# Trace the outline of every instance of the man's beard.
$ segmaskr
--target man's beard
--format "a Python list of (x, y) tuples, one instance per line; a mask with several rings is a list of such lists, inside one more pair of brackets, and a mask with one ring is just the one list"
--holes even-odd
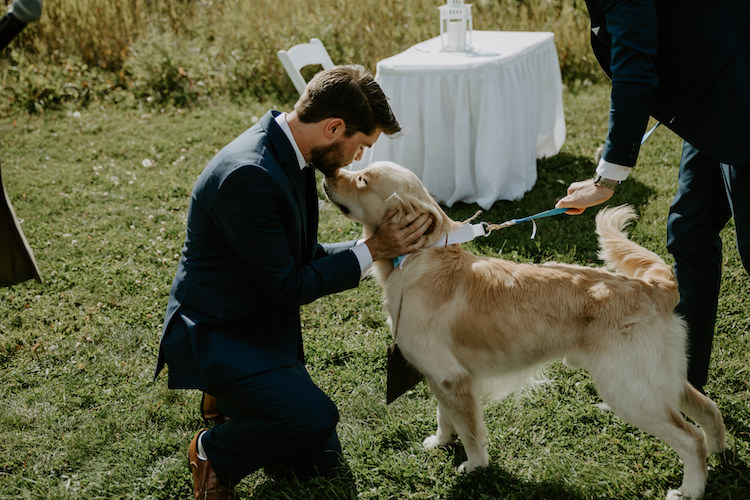
[(317, 170), (321, 171), (326, 177), (333, 177), (339, 169), (347, 164), (342, 152), (343, 146), (341, 140), (334, 143), (326, 146), (313, 147), (311, 151), (311, 162)]

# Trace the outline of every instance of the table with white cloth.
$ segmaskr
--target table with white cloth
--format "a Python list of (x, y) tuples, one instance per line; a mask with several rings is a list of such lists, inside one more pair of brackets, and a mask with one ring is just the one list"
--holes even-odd
[(389, 99), (393, 110), (402, 127), (402, 133), (394, 138), (383, 136), (350, 169), (359, 170), (374, 161), (387, 160), (400, 164), (416, 173), (438, 202), (451, 206), (456, 202), (476, 203), (487, 210), (497, 200), (517, 200), (533, 187), (537, 178), (536, 160), (559, 152), (566, 135), (562, 98), (562, 85), (558, 58), (553, 34), (545, 32), (514, 32), (472, 31), (470, 49), (464, 52), (442, 51), (440, 36), (415, 45), (401, 53), (378, 62), (375, 77)]

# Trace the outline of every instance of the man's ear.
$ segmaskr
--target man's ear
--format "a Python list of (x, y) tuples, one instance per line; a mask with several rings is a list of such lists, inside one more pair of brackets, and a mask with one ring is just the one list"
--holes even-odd
[(336, 137), (336, 135), (344, 132), (346, 126), (344, 120), (340, 118), (333, 117), (328, 119), (324, 129), (326, 137), (330, 139)]

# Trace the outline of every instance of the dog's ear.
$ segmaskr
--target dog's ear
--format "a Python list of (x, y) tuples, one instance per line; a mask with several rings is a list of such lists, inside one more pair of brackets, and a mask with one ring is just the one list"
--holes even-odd
[(441, 233), (449, 231), (453, 227), (445, 225), (452, 222), (443, 212), (433, 199), (425, 200), (418, 196), (411, 194), (401, 194), (395, 193), (386, 199), (385, 210), (385, 216), (392, 212), (393, 216), (389, 218), (388, 222), (396, 223), (408, 214), (414, 213), (419, 214), (427, 213), (431, 220), (431, 224), (422, 237), (426, 239), (437, 231)]
[(393, 193), (390, 197), (386, 199), (385, 210), (385, 216), (393, 212), (393, 216), (386, 222), (396, 223), (408, 214), (417, 213), (417, 214), (428, 213), (432, 221), (430, 227), (426, 230), (425, 235), (431, 234), (435, 227), (436, 215), (433, 208), (414, 197), (408, 196), (406, 200), (397, 193)]
[(384, 216), (387, 216), (392, 213), (392, 216), (387, 220), (383, 220), (383, 222), (396, 223), (402, 219), (407, 213), (407, 206), (398, 194), (399, 193), (394, 193), (385, 200), (385, 209)]
[(407, 213), (427, 213), (431, 220), (431, 224), (424, 234), (427, 236), (434, 232), (438, 225), (438, 221), (442, 220), (440, 212), (432, 200), (426, 201), (411, 195), (405, 203), (408, 206)]
[(420, 200), (410, 195), (404, 195), (403, 197), (397, 193), (394, 193), (386, 199), (385, 206), (385, 215), (391, 212), (395, 214), (388, 222), (396, 222), (400, 220), (406, 215), (414, 213), (420, 214), (425, 213), (430, 213), (431, 217), (434, 217), (432, 208)]

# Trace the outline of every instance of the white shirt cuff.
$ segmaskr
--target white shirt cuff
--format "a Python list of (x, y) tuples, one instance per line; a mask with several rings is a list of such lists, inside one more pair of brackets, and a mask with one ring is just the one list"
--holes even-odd
[(373, 262), (372, 256), (369, 249), (365, 243), (363, 239), (359, 239), (355, 245), (351, 249), (358, 261), (360, 266), (361, 276), (363, 279)]
[(609, 162), (601, 158), (596, 169), (596, 173), (607, 179), (615, 181), (624, 181), (629, 175), (632, 168)]

